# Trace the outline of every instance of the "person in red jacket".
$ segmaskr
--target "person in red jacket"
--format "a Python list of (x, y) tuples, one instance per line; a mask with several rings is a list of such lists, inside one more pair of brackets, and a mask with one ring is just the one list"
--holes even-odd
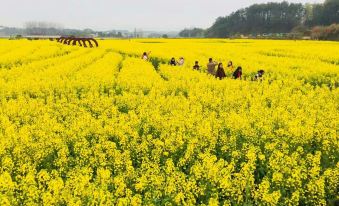
[(238, 68), (234, 71), (233, 75), (234, 79), (242, 79), (242, 67), (238, 66), (240, 67), (236, 67)]

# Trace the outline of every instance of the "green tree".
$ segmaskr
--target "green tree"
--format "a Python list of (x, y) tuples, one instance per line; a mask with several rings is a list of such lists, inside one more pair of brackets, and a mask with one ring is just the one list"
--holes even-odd
[(198, 28), (195, 28), (191, 29), (185, 29), (180, 32), (179, 35), (181, 37), (189, 38), (204, 37), (205, 30), (203, 29)]
[(322, 25), (329, 25), (335, 23), (339, 23), (339, 0), (326, 0), (324, 4), (323, 11), (323, 18)]
[(207, 37), (224, 37), (231, 36), (238, 33), (245, 34), (279, 33), (286, 33), (290, 31), (304, 20), (305, 9), (302, 4), (295, 4), (286, 2), (277, 3), (255, 4), (247, 8), (238, 10), (230, 15), (225, 17), (221, 17), (217, 19), (215, 23), (207, 31)]

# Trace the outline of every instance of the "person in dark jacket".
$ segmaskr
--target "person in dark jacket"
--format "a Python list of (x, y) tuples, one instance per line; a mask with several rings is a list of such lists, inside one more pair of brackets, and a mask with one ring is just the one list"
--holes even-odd
[(260, 81), (258, 80), (262, 81), (263, 77), (263, 76), (265, 72), (264, 70), (259, 70), (258, 73), (254, 76), (254, 80), (256, 81)]
[(174, 57), (172, 57), (169, 64), (172, 66), (176, 66), (177, 64), (177, 62)]
[(218, 66), (216, 73), (216, 78), (219, 78), (221, 80), (225, 78), (226, 76), (223, 66), (223, 64), (221, 63), (219, 63)]
[(233, 76), (234, 79), (242, 79), (242, 67), (238, 66), (240, 67), (236, 67), (238, 68), (234, 71)]
[(195, 61), (195, 65), (193, 67), (194, 70), (198, 70), (199, 72), (200, 68), (199, 63), (198, 61)]

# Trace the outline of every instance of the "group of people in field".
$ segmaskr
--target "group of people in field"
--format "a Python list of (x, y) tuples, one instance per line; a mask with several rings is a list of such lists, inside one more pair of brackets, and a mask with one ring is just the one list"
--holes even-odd
[[(214, 76), (219, 79), (221, 80), (227, 77), (225, 71), (223, 64), (220, 61), (219, 63), (215, 61), (214, 62), (212, 58), (209, 58), (209, 60), (207, 64), (207, 73)], [(227, 65), (227, 70), (232, 72), (232, 78), (237, 79), (242, 79), (242, 68), (243, 67), (239, 66), (234, 70), (233, 62), (229, 61)], [(172, 57), (169, 63), (169, 65), (174, 66), (183, 66), (185, 61), (183, 57), (180, 57), (178, 61), (173, 57)], [(264, 70), (259, 70), (255, 76), (251, 79), (256, 81), (258, 80), (262, 80), (263, 76), (265, 72)], [(195, 70), (201, 71), (201, 67), (198, 61), (195, 61), (193, 68)], [(151, 52), (144, 52), (142, 56), (142, 59), (147, 61)]]

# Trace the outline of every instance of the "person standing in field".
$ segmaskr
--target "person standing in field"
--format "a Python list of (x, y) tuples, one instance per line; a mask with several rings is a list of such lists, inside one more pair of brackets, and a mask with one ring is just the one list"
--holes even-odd
[(242, 67), (238, 66), (240, 67), (236, 67), (238, 68), (234, 71), (233, 75), (234, 79), (242, 79)]
[(176, 66), (177, 64), (177, 62), (174, 57), (172, 57), (169, 64), (172, 66)]
[(179, 58), (178, 66), (183, 66), (184, 62), (184, 58), (182, 57)]
[(143, 60), (148, 61), (149, 60), (149, 56), (151, 52), (150, 50), (148, 53), (146, 52), (143, 53), (142, 58)]
[(213, 75), (215, 75), (215, 67), (219, 64), (216, 62), (212, 60), (214, 59), (210, 58), (209, 59), (209, 63), (207, 65), (207, 70), (208, 74)]
[(228, 70), (233, 71), (234, 68), (233, 63), (232, 61), (229, 61), (227, 67)]
[(195, 65), (193, 67), (194, 70), (198, 70), (199, 72), (200, 68), (199, 63), (198, 61), (195, 61)]
[(221, 63), (219, 63), (216, 73), (216, 78), (219, 78), (221, 80), (225, 78), (226, 76), (223, 66), (223, 64)]
[(255, 75), (254, 80), (256, 81), (260, 81), (258, 80), (262, 81), (263, 77), (263, 76), (265, 72), (264, 70), (259, 70), (257, 74)]

